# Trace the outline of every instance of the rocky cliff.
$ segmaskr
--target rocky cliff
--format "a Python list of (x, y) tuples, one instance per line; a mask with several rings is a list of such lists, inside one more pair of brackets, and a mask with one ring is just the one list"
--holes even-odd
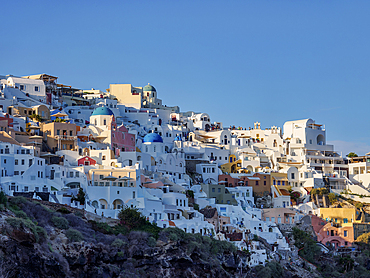
[(5, 206), (1, 206), (0, 221), (0, 277), (108, 277), (245, 277), (247, 269), (248, 256), (242, 252), (237, 252), (231, 244), (214, 240), (208, 237), (203, 237), (199, 235), (187, 234), (177, 229), (166, 229), (161, 231), (156, 235), (147, 232), (137, 231), (128, 231), (123, 234), (111, 227), (97, 223), (85, 220), (83, 216), (70, 213), (65, 214), (51, 210), (36, 202), (29, 201), (23, 198), (18, 197), (13, 199)]

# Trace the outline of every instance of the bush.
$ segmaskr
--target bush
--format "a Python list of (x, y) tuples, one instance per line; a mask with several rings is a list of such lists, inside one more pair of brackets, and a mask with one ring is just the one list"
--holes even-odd
[(60, 208), (56, 211), (59, 212), (63, 214), (70, 214), (71, 213), (67, 208), (63, 207)]
[(126, 226), (130, 229), (133, 229), (145, 224), (146, 220), (145, 216), (144, 216), (139, 212), (137, 208), (124, 207), (119, 213), (118, 216), (121, 224)]
[(120, 248), (126, 243), (120, 239), (115, 239), (111, 244), (111, 246), (116, 248)]
[(83, 240), (83, 236), (82, 235), (80, 231), (79, 233), (79, 231), (72, 228), (71, 228), (67, 230), (65, 234), (68, 239), (72, 242), (79, 242)]
[(4, 191), (1, 191), (0, 194), (0, 204), (3, 204), (6, 208), (8, 201), (7, 197), (4, 192)]
[(51, 219), (52, 223), (53, 221), (54, 226), (58, 228), (59, 229), (68, 229), (69, 225), (68, 220), (63, 217), (61, 217), (53, 216)]
[(178, 228), (174, 228), (170, 227), (165, 229), (161, 232), (161, 235), (163, 235), (170, 240), (173, 241), (183, 240), (186, 236), (186, 233), (182, 230)]
[(25, 212), (21, 211), (16, 211), (15, 214), (16, 217), (19, 218), (28, 219), (27, 214)]
[(129, 230), (144, 231), (153, 234), (158, 239), (158, 235), (161, 230), (156, 224), (153, 224), (146, 220), (146, 217), (141, 214), (141, 212), (139, 212), (137, 208), (124, 207), (120, 212), (118, 216), (120, 223), (122, 226), (126, 226)]
[(330, 203), (331, 204), (335, 204), (333, 203), (337, 202), (338, 198), (337, 197), (334, 193), (329, 193), (328, 196)]
[(155, 238), (151, 237), (148, 238), (148, 242), (147, 242), (149, 247), (155, 247), (156, 246), (156, 242), (157, 242)]
[(41, 226), (36, 226), (36, 231), (39, 238), (39, 241), (44, 240), (47, 238), (47, 234), (44, 228), (40, 227)]
[(356, 243), (364, 244), (368, 244), (366, 245), (370, 244), (370, 233), (365, 233), (361, 235), (356, 239)]
[(359, 202), (358, 201), (355, 205), (356, 208), (359, 209), (363, 207), (365, 205), (363, 203)]
[(0, 211), (5, 211), (6, 210), (6, 206), (4, 204), (0, 204)]
[(28, 202), (26, 198), (22, 196), (16, 196), (18, 197), (14, 197), (10, 199), (10, 203), (11, 203), (18, 206), (18, 205), (23, 204)]
[(14, 228), (19, 229), (17, 230), (24, 228), (22, 229), (26, 228), (32, 231), (32, 232), (35, 236), (37, 242), (39, 239), (37, 231), (36, 226), (30, 219), (21, 219), (23, 218), (10, 217), (5, 220)]
[(295, 227), (293, 227), (293, 236), (295, 241), (294, 245), (299, 249), (301, 249), (298, 254), (310, 262), (315, 264), (316, 262), (316, 258), (318, 258), (321, 252), (320, 248), (317, 246), (316, 242), (311, 236), (311, 235)]
[(123, 256), (124, 258), (124, 254), (121, 250), (120, 252), (117, 252), (117, 256), (122, 258)]

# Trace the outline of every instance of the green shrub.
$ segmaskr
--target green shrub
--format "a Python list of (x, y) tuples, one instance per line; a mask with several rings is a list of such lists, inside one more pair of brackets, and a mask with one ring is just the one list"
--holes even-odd
[(359, 202), (358, 201), (355, 205), (356, 209), (357, 207), (358, 209), (363, 207), (365, 205), (363, 203)]
[(211, 250), (212, 253), (217, 254), (227, 252), (232, 253), (237, 251), (237, 249), (235, 245), (229, 242), (225, 241), (213, 240)]
[(199, 204), (194, 203), (193, 206), (194, 209), (198, 211), (199, 211)]
[(18, 206), (19, 204), (23, 204), (27, 202), (27, 199), (25, 197), (21, 196), (16, 196), (18, 197), (14, 197), (10, 199), (10, 203), (11, 203)]
[(28, 219), (27, 214), (25, 212), (21, 211), (16, 211), (15, 214), (16, 217), (19, 218)]
[(6, 210), (6, 206), (4, 204), (0, 204), (0, 211), (5, 211)]
[(68, 214), (71, 213), (67, 208), (63, 207), (60, 208), (56, 211), (62, 213), (64, 214)]
[(35, 236), (37, 242), (39, 239), (38, 234), (36, 229), (36, 225), (29, 219), (18, 218), (14, 217), (11, 217), (6, 219), (6, 220), (13, 228), (20, 229), (25, 228), (30, 229)]
[(328, 196), (330, 203), (331, 204), (335, 204), (333, 203), (337, 202), (338, 198), (337, 197), (334, 193), (329, 193)]
[(67, 230), (65, 234), (68, 239), (72, 242), (79, 242), (83, 240), (83, 236), (82, 235), (80, 231), (79, 233), (79, 231), (72, 228), (71, 228)]
[(174, 228), (170, 227), (163, 230), (163, 233), (167, 235), (168, 238), (172, 241), (176, 241), (185, 239), (186, 235), (186, 233), (182, 230), (178, 228)]
[(294, 245), (299, 249), (301, 249), (298, 254), (310, 262), (315, 264), (316, 263), (316, 258), (318, 258), (321, 252), (320, 248), (317, 246), (316, 242), (312, 237), (311, 235), (295, 227), (293, 227), (293, 236), (295, 241)]
[(36, 226), (36, 231), (40, 242), (41, 239), (44, 240), (47, 238), (47, 234), (44, 228), (40, 226)]
[(157, 242), (155, 238), (151, 237), (148, 238), (148, 242), (147, 242), (149, 247), (155, 247), (156, 246), (156, 242)]
[(68, 229), (69, 225), (68, 220), (63, 217), (61, 217), (53, 216), (51, 219), (52, 223), (53, 221), (54, 226), (58, 228), (59, 229)]
[(6, 208), (8, 201), (7, 197), (4, 192), (4, 191), (1, 191), (0, 194), (0, 204), (4, 205)]
[(48, 242), (48, 246), (51, 253), (52, 252), (53, 254), (54, 251), (52, 247), (50, 242)]
[(112, 247), (120, 248), (126, 243), (120, 239), (115, 239), (111, 244)]
[(78, 217), (83, 218), (84, 216), (84, 214), (82, 212), (78, 211), (77, 211), (73, 214), (76, 215)]
[(120, 252), (117, 252), (117, 256), (122, 258), (123, 256), (124, 258), (124, 253), (122, 251), (118, 251)]

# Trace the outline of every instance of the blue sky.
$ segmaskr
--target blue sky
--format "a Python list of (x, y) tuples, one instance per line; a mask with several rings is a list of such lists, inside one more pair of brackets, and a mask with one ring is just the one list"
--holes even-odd
[(261, 122), (261, 127), (282, 126), (285, 121), (306, 118), (311, 118), (326, 126), (328, 142), (335, 142), (336, 149), (346, 154), (352, 150), (362, 154), (370, 151), (370, 136), (368, 115), (370, 80), (370, 16), (370, 1), (364, 1), (20, 1), (8, 1), (1, 4), (1, 24), (2, 28), (0, 74), (24, 75), (46, 73), (58, 76), (59, 82), (83, 89), (94, 88), (104, 90), (112, 83), (130, 83), (136, 86), (143, 86), (151, 82), (166, 105), (179, 105), (182, 111), (201, 111), (209, 113), (212, 121), (223, 121), (225, 126), (232, 125), (247, 127), (252, 126), (255, 121)]

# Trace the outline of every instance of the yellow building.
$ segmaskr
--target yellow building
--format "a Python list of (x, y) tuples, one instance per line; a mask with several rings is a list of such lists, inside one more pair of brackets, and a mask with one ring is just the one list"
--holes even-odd
[(226, 163), (221, 165), (221, 169), (223, 173), (238, 173), (238, 172), (241, 168), (242, 162), (239, 158), (239, 160), (236, 160), (236, 156), (234, 155), (230, 155), (229, 158), (230, 163)]
[(289, 191), (290, 187), (287, 175), (287, 173), (279, 173), (271, 172), (270, 175), (270, 184), (275, 186), (280, 190), (284, 190)]
[(320, 208), (318, 216), (323, 219), (327, 221), (331, 221), (340, 225), (350, 223), (364, 223), (365, 221), (365, 216), (364, 212), (359, 210), (355, 208)]

